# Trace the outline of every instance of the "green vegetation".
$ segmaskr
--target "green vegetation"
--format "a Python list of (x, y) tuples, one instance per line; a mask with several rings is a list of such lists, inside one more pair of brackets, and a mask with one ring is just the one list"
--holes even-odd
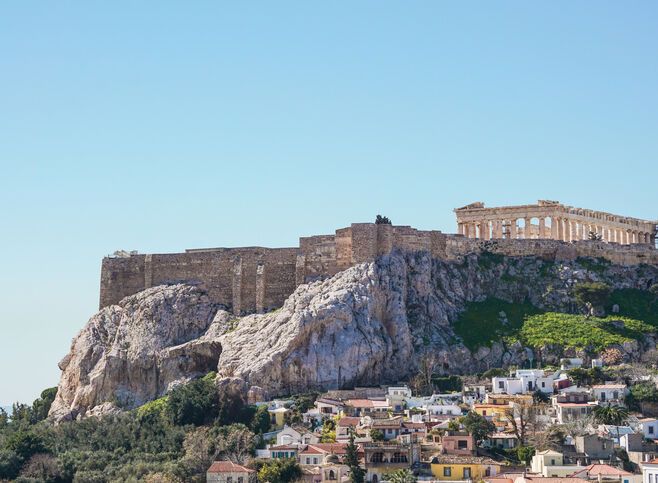
[(174, 482), (191, 481), (205, 481), (205, 471), (215, 458), (229, 458), (234, 461), (244, 462), (254, 452), (260, 433), (269, 430), (269, 416), (266, 409), (257, 409), (246, 404), (240, 393), (228, 391), (218, 393), (214, 385), (214, 372), (205, 377), (177, 387), (166, 396), (150, 402), (135, 410), (100, 418), (93, 417), (54, 425), (45, 420), (56, 392), (55, 388), (47, 389), (31, 406), (16, 404), (10, 416), (0, 410), (0, 480), (63, 482), (116, 482), (145, 480)]
[(603, 274), (606, 270), (611, 264), (611, 262), (604, 258), (600, 257), (595, 258), (583, 257), (579, 257), (575, 260), (581, 267), (591, 272), (599, 274)]
[(496, 428), (493, 423), (482, 416), (471, 410), (467, 415), (461, 418), (460, 422), (473, 438), (477, 445), (479, 445), (489, 436), (494, 433)]
[[(490, 346), (493, 342), (508, 336), (515, 336), (523, 325), (524, 320), (527, 316), (540, 313), (539, 309), (527, 302), (520, 304), (511, 303), (495, 298), (489, 298), (482, 302), (468, 302), (465, 310), (460, 315), (454, 326), (455, 333), (460, 336), (467, 347), (472, 350), (482, 346)], [(501, 317), (501, 312), (504, 312), (505, 318)]]
[[(610, 301), (626, 296), (628, 300), (619, 306), (629, 307), (635, 317), (624, 315), (610, 315), (606, 317), (585, 317), (584, 315), (549, 312), (544, 313), (529, 303), (515, 304), (492, 298), (479, 302), (469, 302), (454, 325), (455, 332), (469, 349), (474, 350), (483, 346), (490, 346), (495, 341), (505, 340), (512, 341), (517, 340), (530, 347), (539, 348), (548, 345), (556, 345), (564, 347), (601, 351), (609, 346), (621, 344), (633, 340), (641, 340), (645, 333), (655, 332), (658, 325), (658, 297), (650, 291), (629, 290), (614, 291), (610, 297)], [(579, 285), (575, 290), (582, 301), (590, 301), (600, 304), (606, 297), (609, 288), (603, 284), (594, 283)]]
[(611, 294), (606, 309), (610, 313), (613, 305), (618, 305), (619, 309), (619, 314), (629, 317), (641, 320), (658, 328), (658, 291), (633, 289), (624, 289), (614, 290)]
[(581, 315), (566, 314), (550, 312), (529, 317), (525, 322), (519, 333), (520, 340), (528, 346), (537, 348), (549, 345), (556, 345), (581, 349), (590, 349), (596, 351), (600, 351), (612, 345), (621, 344), (628, 341), (641, 339), (644, 333), (656, 331), (653, 327), (643, 322), (625, 317), (614, 317), (610, 316), (603, 318), (594, 317), (586, 318)]
[(628, 394), (625, 398), (626, 405), (632, 410), (643, 411), (643, 405), (646, 403), (654, 403), (658, 402), (658, 388), (656, 388), (655, 384), (650, 382), (643, 382), (631, 386)]
[(462, 390), (463, 386), (463, 382), (461, 377), (455, 375), (447, 376), (441, 376), (433, 375), (432, 378), (433, 389), (442, 393), (449, 392), (458, 392)]
[(574, 287), (574, 297), (579, 304), (584, 307), (590, 304), (594, 307), (604, 307), (608, 302), (612, 288), (606, 284), (599, 282), (585, 282), (579, 284)]
[(480, 268), (487, 269), (491, 269), (494, 265), (501, 264), (505, 260), (504, 256), (500, 254), (496, 254), (488, 251), (483, 251), (478, 258), (478, 264)]
[(265, 481), (271, 483), (289, 483), (302, 477), (302, 469), (294, 458), (281, 458), (279, 459), (274, 459), (259, 465), (258, 475), (259, 481)]

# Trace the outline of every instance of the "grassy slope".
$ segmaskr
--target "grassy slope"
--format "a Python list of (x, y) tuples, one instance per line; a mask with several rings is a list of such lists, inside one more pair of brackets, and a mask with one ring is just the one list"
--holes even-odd
[[(490, 298), (483, 302), (468, 302), (466, 309), (454, 325), (455, 333), (461, 337), (467, 347), (473, 350), (481, 346), (489, 346), (494, 342), (504, 338), (521, 341), (525, 346), (538, 347), (551, 344), (579, 348), (590, 347), (595, 350), (600, 350), (608, 346), (639, 339), (647, 332), (655, 332), (654, 325), (630, 317), (614, 316), (587, 319), (581, 315), (566, 314), (553, 312), (543, 313), (529, 303), (513, 304), (494, 298)], [(499, 315), (501, 311), (505, 312), (509, 323), (503, 324)], [(627, 302), (623, 305), (630, 307), (638, 307)], [(637, 309), (639, 315), (645, 315)]]

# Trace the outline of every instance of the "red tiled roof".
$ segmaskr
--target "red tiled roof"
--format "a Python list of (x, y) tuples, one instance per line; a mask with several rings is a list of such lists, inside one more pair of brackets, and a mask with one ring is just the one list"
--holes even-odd
[(342, 427), (345, 426), (345, 427), (350, 426), (355, 426), (359, 425), (360, 421), (360, 418), (356, 417), (343, 417), (338, 421), (337, 425)]
[(234, 463), (230, 461), (214, 461), (206, 472), (211, 473), (221, 473), (238, 472), (255, 473), (255, 470), (250, 469)]
[(270, 446), (269, 449), (272, 450), (297, 450), (298, 448), (297, 446), (293, 445), (279, 445), (275, 446)]
[(304, 450), (300, 451), (300, 454), (345, 454), (347, 445), (342, 443), (319, 443), (315, 444), (309, 444)]
[(524, 480), (535, 483), (585, 483), (588, 481), (582, 478), (570, 477), (544, 477), (526, 476)]
[(632, 474), (628, 472), (611, 466), (606, 464), (592, 464), (585, 467), (580, 470), (575, 472), (569, 476), (575, 477), (600, 476), (627, 476)]

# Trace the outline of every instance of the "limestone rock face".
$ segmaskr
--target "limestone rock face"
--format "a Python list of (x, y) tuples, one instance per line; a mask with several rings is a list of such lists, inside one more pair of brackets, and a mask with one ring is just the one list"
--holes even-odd
[[(577, 261), (556, 263), (531, 257), (513, 258), (473, 255), (456, 262), (432, 259), (426, 252), (407, 253), (395, 252), (374, 262), (357, 265), (328, 279), (299, 286), (278, 311), (237, 318), (209, 302), (202, 289), (184, 285), (154, 287), (122, 300), (119, 304), (104, 308), (93, 317), (73, 341), (70, 352), (60, 364), (63, 374), (50, 416), (58, 420), (137, 406), (166, 393), (172, 386), (215, 369), (218, 373), (218, 390), (240, 391), (252, 400), (310, 390), (399, 382), (416, 374), (422, 358), (432, 353), (438, 371), (448, 374), (483, 371), (489, 368), (523, 364), (533, 353), (519, 343), (506, 345), (503, 340), (471, 353), (454, 333), (452, 325), (467, 302), (494, 297), (511, 302), (529, 301), (538, 308), (568, 312), (573, 309), (572, 286), (583, 280), (601, 280), (616, 288), (647, 288), (658, 282), (658, 267), (582, 266)], [(645, 347), (628, 347), (630, 358), (637, 358)]]
[(63, 372), (56, 397), (51, 409), (51, 416), (59, 420), (73, 418), (88, 411), (95, 415), (112, 409), (102, 403), (111, 402), (121, 407), (135, 407), (161, 395), (171, 386), (215, 369), (221, 349), (216, 337), (205, 337), (206, 332), (212, 333), (220, 323), (225, 311), (217, 315), (219, 320), (212, 324), (218, 308), (208, 302), (206, 295), (197, 288), (184, 285), (172, 285), (152, 288), (126, 298), (117, 305), (106, 307), (93, 316), (72, 342), (71, 350), (58, 365)]

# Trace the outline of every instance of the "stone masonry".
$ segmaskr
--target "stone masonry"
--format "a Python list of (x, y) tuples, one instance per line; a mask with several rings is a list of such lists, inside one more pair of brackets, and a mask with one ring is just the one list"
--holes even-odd
[[(283, 248), (254, 247), (193, 249), (171, 254), (147, 254), (125, 253), (103, 259), (101, 273), (100, 308), (114, 304), (125, 297), (154, 286), (184, 282), (202, 287), (214, 303), (223, 305), (237, 315), (266, 312), (280, 307), (288, 296), (301, 284), (328, 277), (359, 263), (369, 262), (396, 249), (411, 251), (428, 251), (435, 259), (458, 260), (471, 253), (490, 252), (510, 256), (535, 256), (553, 260), (567, 260), (579, 257), (601, 257), (618, 264), (629, 265), (645, 263), (658, 265), (658, 252), (655, 248), (657, 223), (564, 206), (556, 202), (541, 201), (536, 205), (494, 208), (486, 208), (480, 202), (456, 210), (459, 231), (457, 235), (433, 231), (422, 231), (411, 227), (360, 223), (336, 230), (334, 234), (300, 238), (299, 247)], [(601, 234), (600, 240), (590, 240), (589, 232)], [(526, 222), (521, 227), (518, 220)]]

